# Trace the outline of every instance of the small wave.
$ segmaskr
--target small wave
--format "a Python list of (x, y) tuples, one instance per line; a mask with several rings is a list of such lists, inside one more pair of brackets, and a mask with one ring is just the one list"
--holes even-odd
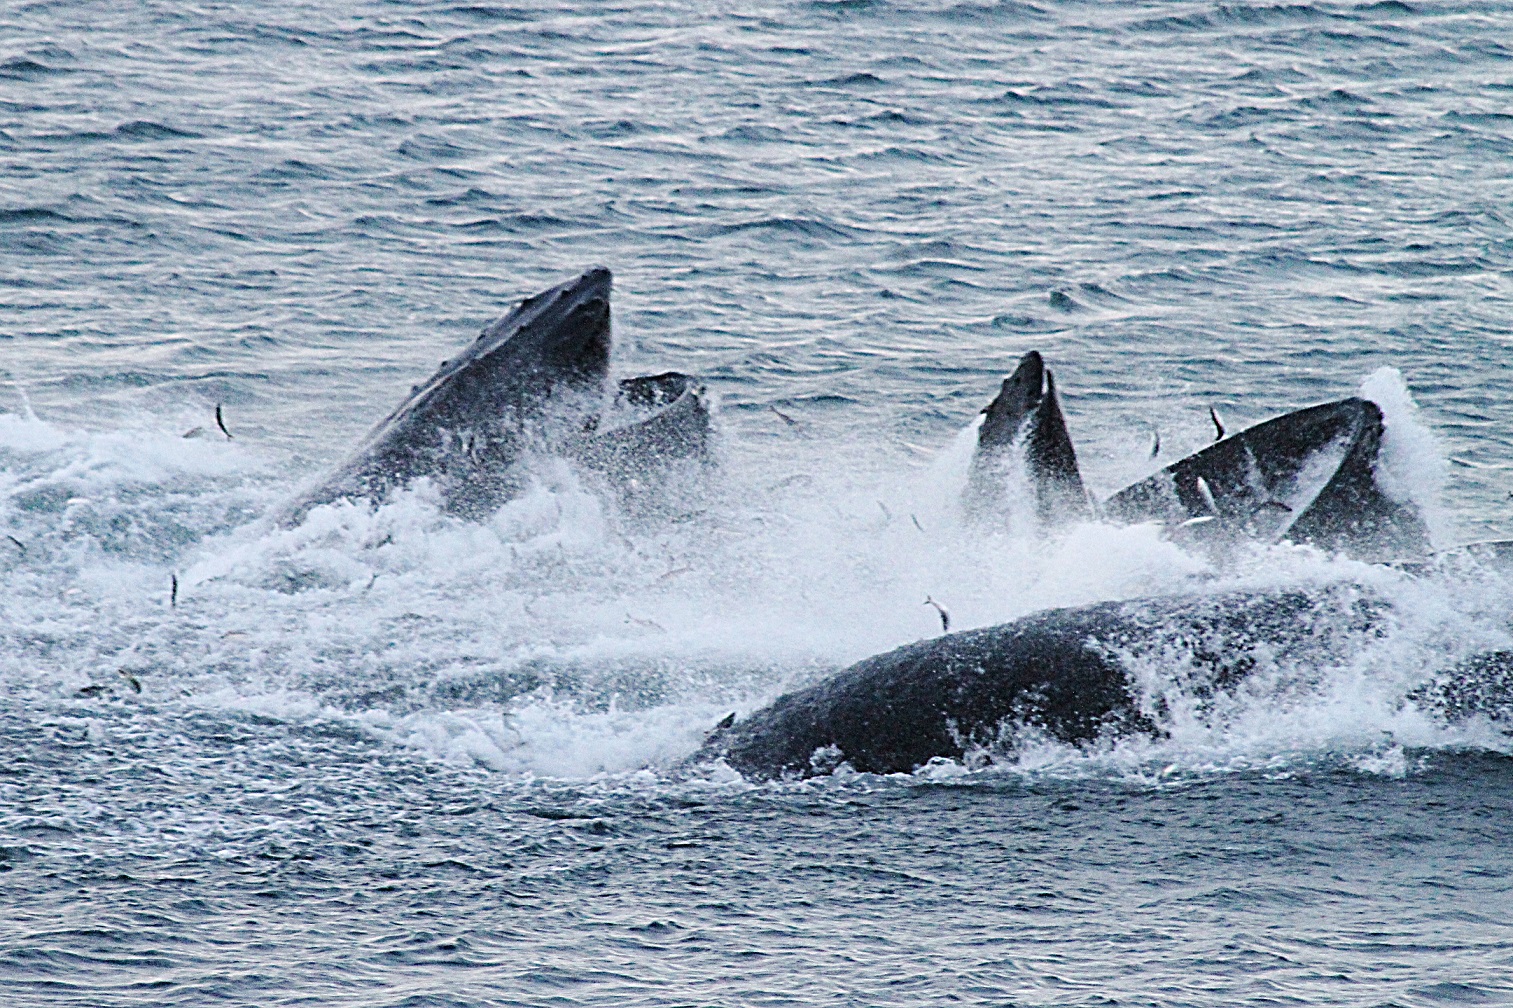
[(952, 260), (936, 258), (921, 258), (901, 262), (895, 266), (873, 269), (874, 274), (886, 276), (921, 277), (935, 277), (940, 278), (951, 277), (963, 272), (983, 273), (989, 270), (968, 260)]
[(1037, 88), (1033, 90), (1018, 90), (1011, 88), (1002, 93), (996, 100), (1001, 103), (1026, 105), (1101, 108), (1117, 108), (1114, 102), (1098, 96), (1096, 92), (1081, 85), (1068, 84), (1055, 88)]
[(500, 197), (493, 193), (475, 187), (471, 187), (461, 192), (452, 195), (431, 197), (425, 200), (426, 205), (435, 206), (490, 206), (499, 203)]
[(1467, 43), (1459, 48), (1463, 53), (1503, 60), (1513, 58), (1513, 47), (1508, 44), (1491, 39), (1480, 39)]
[(1020, 0), (989, 0), (985, 2), (973, 2), (969, 0), (946, 7), (939, 15), (946, 20), (968, 22), (991, 20), (1016, 20), (1039, 21), (1047, 19), (1050, 15), (1046, 9)]
[(25, 57), (17, 57), (0, 62), (0, 79), (31, 80), (71, 73), (72, 69), (53, 66)]
[(280, 165), (259, 171), (255, 177), (269, 179), (307, 179), (328, 180), (337, 177), (330, 169), (298, 159), (285, 159)]
[(897, 110), (890, 109), (880, 112), (869, 114), (853, 120), (842, 120), (847, 125), (887, 126), (896, 125), (907, 125), (916, 126), (927, 125), (932, 121), (924, 117)]
[(1234, 81), (1270, 83), (1289, 83), (1294, 84), (1310, 82), (1315, 79), (1293, 67), (1254, 67), (1231, 78)]
[(115, 132), (106, 132), (94, 130), (79, 130), (67, 132), (38, 134), (31, 138), (34, 143), (44, 145), (56, 143), (61, 144), (80, 144), (91, 143), (110, 139), (116, 137)]
[(0, 210), (0, 224), (46, 222), (73, 223), (76, 219), (53, 210), (41, 207), (23, 207)]
[(1306, 108), (1355, 107), (1372, 105), (1369, 99), (1354, 94), (1342, 88), (1337, 88), (1323, 94), (1307, 97), (1299, 100), (1296, 104)]
[(1507, 227), (1508, 219), (1492, 207), (1480, 207), (1475, 209), (1455, 209), (1443, 211), (1429, 215), (1410, 219), (1418, 223), (1445, 224), (1457, 227), (1480, 226), (1490, 225), (1495, 228)]
[(1412, 278), (1468, 275), (1482, 273), (1494, 268), (1492, 263), (1480, 257), (1458, 260), (1429, 260), (1421, 259), (1391, 260), (1372, 264), (1372, 271), (1390, 276)]
[(768, 217), (733, 224), (713, 226), (707, 230), (710, 235), (730, 235), (754, 232), (767, 232), (816, 239), (843, 239), (853, 237), (856, 233), (853, 229), (834, 223), (811, 218), (793, 217)]
[(137, 140), (154, 140), (200, 138), (204, 134), (172, 127), (148, 120), (134, 120), (117, 126), (113, 132), (114, 136)]
[(1086, 306), (1077, 301), (1063, 291), (1053, 290), (1048, 295), (1049, 304), (1054, 309), (1061, 312), (1071, 314), (1083, 312), (1087, 310)]
[(1448, 120), (1481, 124), (1491, 124), (1506, 127), (1513, 123), (1513, 113), (1497, 112), (1452, 110), (1444, 114), (1444, 118)]
[(252, 38), (300, 48), (307, 48), (313, 44), (312, 40), (332, 39), (331, 35), (298, 28), (294, 28), (280, 25), (255, 23), (248, 26), (248, 35)]
[(711, 142), (720, 141), (729, 141), (747, 143), (783, 143), (789, 139), (789, 134), (775, 127), (756, 125), (743, 125), (728, 129), (704, 139)]
[(609, 121), (597, 121), (586, 123), (584, 129), (587, 134), (598, 139), (614, 139), (640, 135), (650, 131), (654, 128), (644, 123), (622, 118), (617, 120)]
[(851, 74), (814, 81), (812, 86), (849, 88), (858, 87), (874, 87), (887, 86), (889, 82), (869, 72), (858, 72)]
[(841, 163), (863, 163), (885, 161), (901, 161), (924, 164), (953, 165), (963, 164), (961, 158), (942, 151), (933, 145), (929, 146), (914, 146), (893, 145), (877, 150), (868, 151), (841, 158), (817, 159)]
[(540, 16), (540, 12), (510, 7), (473, 4), (439, 8), (441, 13), (448, 13), (486, 22), (528, 22)]
[(1016, 313), (1001, 313), (994, 316), (990, 321), (990, 325), (994, 328), (998, 328), (1032, 332), (1043, 331), (1048, 323), (1035, 316)]
[(838, 14), (866, 11), (881, 7), (886, 6), (886, 0), (809, 0), (808, 6), (819, 13)]
[(1263, 25), (1285, 23), (1314, 22), (1334, 19), (1339, 16), (1313, 4), (1263, 5), (1238, 4), (1234, 5), (1219, 5), (1214, 10), (1213, 18), (1216, 23), (1250, 25)]
[(547, 214), (521, 213), (498, 219), (493, 218), (461, 223), (453, 225), (462, 230), (496, 230), (508, 233), (537, 232), (566, 228), (575, 224), (571, 220)]
[(1214, 28), (1215, 22), (1207, 16), (1200, 15), (1170, 16), (1144, 19), (1128, 24), (1128, 30), (1140, 32), (1183, 32)]
[(1294, 121), (1298, 118), (1297, 114), (1289, 109), (1275, 106), (1267, 107), (1248, 105), (1236, 107), (1200, 120), (1198, 125), (1205, 128), (1230, 130), (1248, 128), (1262, 123)]
[(1083, 293), (1085, 297), (1096, 303), (1101, 302), (1107, 304), (1126, 303), (1129, 299), (1115, 292), (1100, 284), (1088, 282), (1078, 283), (1078, 289)]
[[(468, 69), (476, 60), (464, 55), (444, 57), (438, 55), (418, 56), (407, 50), (403, 50), (404, 55), (396, 55), (368, 62), (361, 67), (363, 71), (380, 76), (402, 76), (414, 74), (444, 74), (448, 72)], [(478, 52), (477, 57), (484, 55)]]
[(463, 147), (445, 140), (434, 138), (417, 138), (403, 140), (395, 149), (396, 153), (407, 159), (425, 162), (453, 159), (464, 156), (467, 152)]

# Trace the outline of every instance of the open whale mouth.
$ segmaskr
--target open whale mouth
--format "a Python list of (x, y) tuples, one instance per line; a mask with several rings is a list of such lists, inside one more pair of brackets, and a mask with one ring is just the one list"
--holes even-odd
[(1091, 510), (1056, 392), (1054, 378), (1038, 351), (1030, 351), (1021, 358), (1015, 370), (1002, 384), (999, 395), (986, 407), (963, 501), (966, 515), (978, 525), (992, 526), (1014, 518), (1021, 498), (1043, 528), (1091, 517)]
[[(694, 411), (708, 412), (704, 402), (705, 390), (703, 385), (693, 377), (679, 372), (666, 372), (658, 375), (643, 376), (620, 380), (614, 406), (600, 418), (596, 428), (598, 439), (611, 440), (624, 435), (637, 428), (655, 424), (661, 419)], [(687, 454), (694, 450), (702, 450), (702, 443), (696, 448), (682, 443), (692, 432), (670, 429), (653, 436), (667, 435), (666, 452), (673, 455)]]
[(1136, 522), (1154, 520), (1176, 525), (1196, 519), (1206, 521), (1204, 535), (1236, 536), (1273, 542), (1283, 538), (1369, 558), (1382, 559), (1429, 549), (1428, 531), (1417, 509), (1391, 499), (1376, 482), (1375, 469), (1384, 433), (1384, 417), (1378, 405), (1356, 396), (1279, 416), (1219, 441), (1114, 494), (1104, 505), (1105, 516), (1117, 521)]
[(634, 515), (649, 515), (686, 509), (702, 490), (704, 470), (712, 463), (713, 422), (703, 383), (678, 371), (621, 380), (614, 405), (594, 421), (593, 428), (574, 453), (577, 460), (609, 481), (625, 510)]

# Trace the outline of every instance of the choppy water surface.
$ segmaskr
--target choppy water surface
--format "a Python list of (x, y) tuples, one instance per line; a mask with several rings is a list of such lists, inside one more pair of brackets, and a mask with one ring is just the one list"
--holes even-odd
[[(0, 14), (0, 607), (0, 992), (14, 1005), (924, 1004), (1513, 1004), (1513, 745), (1495, 723), (1442, 724), (1404, 700), (1431, 670), (1512, 642), (1508, 576), (1470, 564), (1419, 577), (1286, 548), (1255, 551), (1221, 568), (1144, 528), (1080, 527), (1053, 541), (971, 533), (954, 511), (976, 414), (1020, 352), (1040, 348), (1054, 368), (1090, 484), (1102, 495), (1208, 441), (1210, 405), (1234, 428), (1362, 387), (1388, 409), (1390, 477), (1428, 506), (1441, 545), (1509, 534), (1513, 413), (1507, 362), (1513, 286), (1513, 13), (1505, 4), (969, 3), (324, 4), (27, 3)], [(982, 767), (768, 785), (681, 764), (713, 722), (862, 657), (937, 632), (934, 597), (966, 628), (1053, 606), (1174, 591), (1337, 581), (1369, 585), (1406, 615), (1347, 663), (1267, 670), (1233, 703), (1177, 714), (1168, 740), (1022, 749)], [(271, 529), (260, 517), (337, 458), (438, 361), (515, 301), (594, 262), (615, 270), (617, 363), (627, 374), (677, 368), (705, 375), (721, 399), (722, 496), (683, 522), (633, 529), (569, 469), (544, 467), (533, 490), (481, 526), (448, 519), (422, 487), (379, 510), (321, 508), (298, 530)]]

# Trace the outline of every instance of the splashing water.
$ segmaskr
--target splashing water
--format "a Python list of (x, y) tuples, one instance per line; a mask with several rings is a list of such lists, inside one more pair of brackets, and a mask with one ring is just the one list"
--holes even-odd
[[(44, 706), (88, 693), (153, 704), (157, 711), (228, 711), (295, 722), (335, 721), (387, 743), (508, 773), (574, 777), (675, 765), (726, 710), (745, 711), (867, 655), (939, 632), (929, 597), (950, 611), (953, 630), (995, 624), (1044, 608), (1175, 592), (1337, 583), (1367, 584), (1411, 615), (1388, 636), (1336, 666), (1260, 674), (1221, 708), (1185, 703), (1174, 665), (1143, 668), (1145, 689), (1168, 700), (1170, 738), (1120, 741), (1097, 751), (1016, 748), (1018, 769), (1094, 763), (1136, 774), (1159, 762), (1191, 768), (1265, 764), (1282, 752), (1375, 751), (1385, 738), (1417, 746), (1503, 745), (1495, 730), (1444, 727), (1402, 701), (1407, 691), (1454, 657), (1506, 645), (1507, 585), (1493, 572), (1420, 579), (1286, 545), (1246, 550), (1221, 566), (1168, 540), (1156, 525), (1080, 524), (1051, 539), (977, 532), (962, 523), (956, 507), (976, 433), (970, 424), (923, 467), (887, 447), (813, 439), (791, 448), (775, 469), (769, 453), (727, 437), (719, 490), (703, 509), (654, 527), (628, 524), (563, 462), (538, 463), (529, 490), (482, 524), (449, 518), (424, 480), (377, 509), (346, 501), (315, 509), (298, 528), (276, 528), (259, 518), (286, 494), (277, 462), (240, 441), (187, 439), (149, 420), (115, 431), (85, 432), (10, 413), (0, 416), (6, 596), (2, 680)], [(1442, 466), (1397, 373), (1383, 369), (1362, 385), (1388, 416), (1383, 483), (1433, 514)]]
[(1383, 366), (1361, 382), (1359, 394), (1382, 409), (1385, 432), (1375, 473), (1384, 492), (1397, 501), (1415, 506), (1423, 517), (1433, 543), (1441, 549), (1452, 542), (1453, 527), (1443, 502), (1443, 495), (1448, 471), (1444, 451), (1431, 430), (1420, 421), (1417, 408), (1399, 370)]

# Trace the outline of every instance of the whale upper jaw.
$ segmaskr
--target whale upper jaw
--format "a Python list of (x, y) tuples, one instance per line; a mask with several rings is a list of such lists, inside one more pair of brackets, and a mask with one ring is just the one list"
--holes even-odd
[(547, 398), (572, 390), (602, 396), (607, 384), (611, 343), (611, 271), (597, 266), (577, 277), (527, 299), (491, 325), (458, 357), (444, 363), (432, 378), (417, 388), (383, 424), (412, 413), (424, 413), (428, 423), (445, 423), (457, 428), (493, 421), (508, 424), (535, 417), (546, 405)]
[(578, 376), (587, 383), (602, 384), (607, 377), (610, 348), (612, 275), (606, 267), (593, 267), (578, 277), (522, 301), (518, 307), (485, 329), (468, 355), (481, 359), (506, 351), (512, 359), (524, 363), (527, 357), (535, 357), (540, 367), (557, 372), (563, 377)]
[(1046, 393), (1046, 381), (1048, 373), (1040, 352), (1032, 350), (1023, 355), (1014, 372), (1003, 381), (999, 394), (984, 410), (984, 423), (979, 432), (979, 444), (984, 445), (1006, 445), (1017, 437), (1026, 418), (1041, 405)]

